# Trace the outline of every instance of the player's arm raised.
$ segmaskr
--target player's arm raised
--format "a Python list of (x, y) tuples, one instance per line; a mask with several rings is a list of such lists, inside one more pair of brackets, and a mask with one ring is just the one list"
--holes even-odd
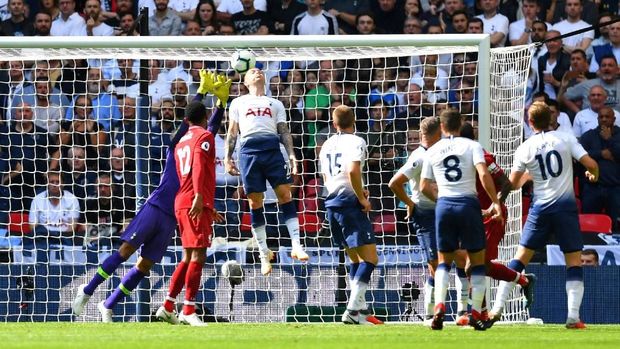
[(366, 193), (363, 187), (361, 165), (361, 161), (352, 161), (347, 168), (347, 175), (352, 187), (359, 202), (362, 206), (363, 212), (369, 212), (371, 208), (371, 204), (367, 197)]
[(297, 160), (294, 151), (293, 142), (291, 134), (289, 128), (287, 124), (283, 122), (279, 122), (277, 125), (277, 130), (280, 137), (280, 141), (284, 146), (288, 154), (291, 171), (292, 174), (295, 175), (299, 174), (297, 166)]
[(228, 130), (227, 135), (225, 149), (225, 160), (224, 160), (226, 172), (234, 176), (239, 176), (239, 171), (234, 162), (233, 158), (233, 154), (235, 150), (238, 136), (239, 132), (239, 126), (237, 122), (232, 120), (229, 120)]
[(475, 165), (476, 170), (480, 179), (481, 184), (493, 202), (493, 210), (496, 212), (492, 219), (502, 219), (502, 211), (493, 180), (491, 175), (485, 162), (480, 162)]

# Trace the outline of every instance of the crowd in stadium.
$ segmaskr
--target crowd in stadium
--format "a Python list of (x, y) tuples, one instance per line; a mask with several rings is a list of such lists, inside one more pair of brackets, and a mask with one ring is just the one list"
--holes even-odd
[[(136, 210), (136, 106), (139, 89), (138, 61), (129, 59), (87, 60), (0, 61), (0, 224), (7, 226), (18, 212), (28, 213), (36, 235), (53, 237), (77, 244), (100, 237), (117, 236)], [(148, 7), (150, 35), (248, 35), (259, 34), (294, 35), (490, 33), (493, 48), (549, 40), (566, 33), (615, 19), (619, 4), (613, 1), (567, 0), (254, 0), (0, 0), (1, 36), (139, 36), (138, 7)], [(372, 215), (381, 233), (395, 211), (400, 222), (405, 215), (388, 186), (389, 180), (419, 143), (419, 120), (453, 106), (477, 126), (477, 58), (475, 53), (457, 53), (444, 55), (354, 60), (325, 60), (294, 66), (283, 63), (269, 75), (269, 94), (281, 100), (287, 108), (298, 159), (303, 159), (303, 175), (296, 179), (296, 197), (304, 210), (315, 211), (321, 206), (316, 187), (316, 158), (322, 144), (333, 129), (329, 121), (330, 111), (343, 103), (356, 108), (357, 129), (370, 145), (367, 182), (374, 209)], [(583, 213), (605, 213), (612, 218), (615, 232), (620, 232), (620, 87), (618, 64), (620, 57), (620, 22), (559, 40), (551, 40), (535, 49), (530, 71), (526, 104), (540, 98), (553, 109), (557, 129), (574, 133), (601, 168), (601, 178), (595, 185), (576, 178)], [(156, 187), (165, 157), (164, 150), (198, 86), (200, 69), (226, 69), (226, 62), (150, 60), (148, 70), (151, 121), (148, 145), (149, 187)], [(242, 194), (237, 178), (224, 175), (223, 166), (218, 163), (218, 208), (228, 211), (227, 222), (215, 235), (226, 236), (237, 234), (242, 216), (236, 214)], [(65, 190), (58, 204), (70, 215), (56, 218), (45, 196)], [(232, 96), (248, 93), (243, 84), (233, 83)], [(215, 141), (223, 159), (224, 127)], [(401, 236), (408, 236), (406, 224), (396, 226)], [(213, 99), (207, 96), (203, 103), (213, 107)], [(525, 139), (532, 134), (525, 122)]]

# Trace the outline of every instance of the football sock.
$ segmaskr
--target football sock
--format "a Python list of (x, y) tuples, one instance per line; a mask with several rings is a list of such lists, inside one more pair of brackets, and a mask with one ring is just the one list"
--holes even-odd
[(360, 263), (351, 263), (350, 266), (349, 273), (349, 277), (350, 281), (354, 281), (358, 269), (360, 265)]
[(251, 216), (252, 232), (258, 244), (259, 247), (260, 257), (267, 256), (269, 250), (267, 245), (266, 228), (266, 224), (264, 214), (264, 210), (261, 206), (261, 208), (251, 210)]
[(521, 286), (525, 286), (528, 281), (526, 277), (521, 273), (515, 271), (500, 263), (494, 262), (490, 262), (490, 265), (487, 274), (489, 276), (496, 280), (500, 280), (512, 282), (515, 282)]
[(286, 226), (290, 236), (293, 249), (301, 249), (300, 236), (300, 227), (299, 220), (297, 216), (297, 212), (293, 201), (280, 205), (282, 211)]
[(434, 309), (434, 287), (435, 281), (433, 277), (429, 276), (426, 281), (424, 285), (424, 302), (426, 309), (426, 315), (433, 315)]
[(461, 268), (457, 268), (456, 271), (457, 276), (455, 279), (455, 284), (457, 291), (457, 312), (466, 312), (469, 300), (469, 289), (470, 283), (467, 277), (465, 270)]
[(471, 289), (472, 310), (481, 313), (482, 311), (482, 303), (485, 296), (486, 285), (485, 274), (485, 265), (477, 265), (471, 267)]
[(365, 262), (361, 262), (357, 268), (354, 280), (352, 283), (351, 299), (349, 301), (347, 308), (351, 310), (358, 310), (366, 308), (365, 296), (372, 273), (375, 269), (375, 265), (371, 263)]
[(111, 309), (120, 301), (126, 296), (130, 295), (132, 291), (136, 288), (139, 283), (146, 275), (139, 270), (134, 266), (122, 279), (120, 284), (105, 301), (104, 305), (107, 309)]
[(104, 260), (104, 262), (98, 267), (97, 271), (91, 280), (84, 289), (84, 293), (88, 295), (92, 295), (97, 287), (111, 276), (118, 267), (121, 264), (127, 260), (122, 258), (118, 251), (115, 251), (114, 253)]
[(579, 312), (584, 292), (583, 273), (583, 269), (579, 266), (567, 268), (566, 281), (566, 288), (568, 304), (568, 318), (573, 319), (580, 320)]
[(164, 308), (169, 312), (173, 312), (175, 304), (176, 298), (183, 288), (185, 281), (186, 275), (188, 268), (188, 264), (183, 261), (181, 261), (177, 266), (171, 278), (168, 295), (164, 303)]
[(435, 302), (436, 306), (440, 304), (445, 304), (446, 296), (449, 284), (449, 272), (451, 268), (448, 264), (444, 263), (440, 263), (437, 268), (435, 274)]
[(195, 311), (195, 299), (199, 289), (201, 282), (201, 278), (203, 266), (202, 264), (192, 261), (188, 265), (185, 282), (185, 299), (184, 303), (183, 312), (186, 315), (192, 315)]

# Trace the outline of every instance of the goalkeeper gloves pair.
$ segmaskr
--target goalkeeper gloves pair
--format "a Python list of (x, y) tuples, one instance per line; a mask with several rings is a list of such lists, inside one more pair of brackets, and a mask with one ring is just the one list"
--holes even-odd
[(232, 82), (233, 81), (222, 74), (217, 74), (213, 72), (202, 69), (199, 73), (200, 77), (200, 84), (197, 92), (204, 95), (208, 93), (212, 94), (218, 99), (216, 105), (219, 107), (226, 108), (229, 97), (230, 89)]

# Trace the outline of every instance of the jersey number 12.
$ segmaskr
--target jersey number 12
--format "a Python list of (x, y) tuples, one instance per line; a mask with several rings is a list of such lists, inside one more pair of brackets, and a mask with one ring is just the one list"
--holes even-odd
[(190, 156), (191, 150), (189, 146), (185, 146), (177, 150), (177, 154), (179, 162), (179, 167), (181, 175), (183, 176), (187, 175), (190, 171)]

